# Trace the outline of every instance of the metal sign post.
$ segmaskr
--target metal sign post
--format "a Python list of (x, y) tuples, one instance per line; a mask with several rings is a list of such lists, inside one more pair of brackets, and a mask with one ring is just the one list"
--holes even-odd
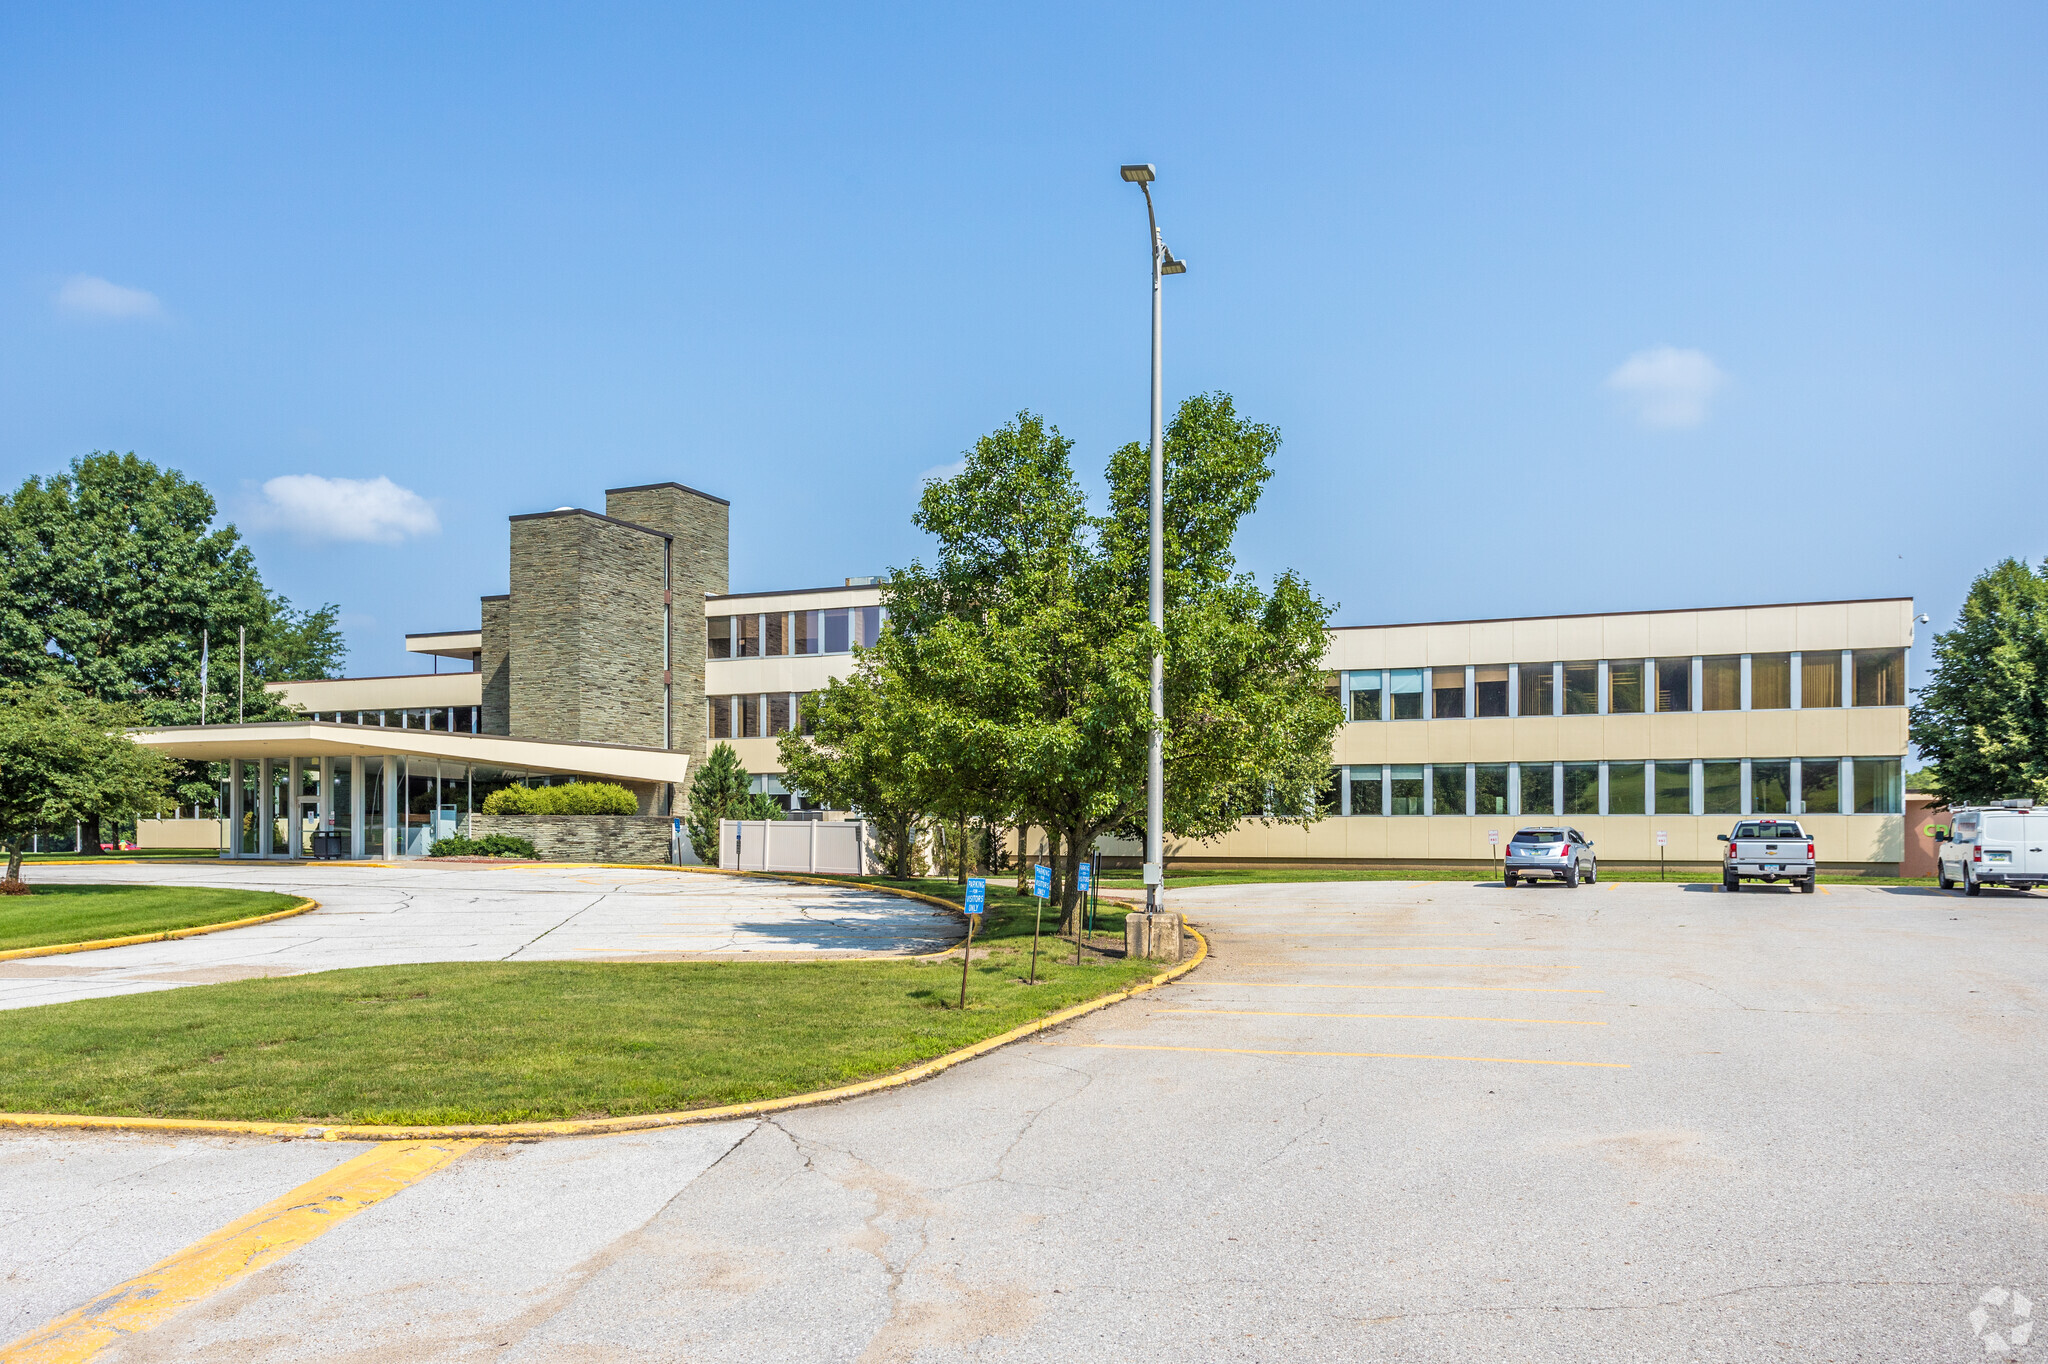
[(1076, 946), (1075, 965), (1081, 965), (1087, 905), (1092, 885), (1091, 867), (1087, 861), (1079, 861), (1076, 866), (1077, 886), (1080, 898), (1076, 915)]
[(1498, 829), (1488, 829), (1487, 836), (1490, 847), (1489, 852), (1489, 861), (1493, 860), (1495, 850), (1500, 842), (1500, 834)]
[(1033, 891), (1036, 904), (1035, 908), (1032, 959), (1028, 984), (1035, 985), (1035, 971), (1038, 954), (1043, 907), (1051, 892), (1051, 869), (1046, 863), (1037, 863), (1033, 870)]
[(1099, 896), (1094, 889), (1095, 882), (1099, 880), (1099, 864), (1100, 854), (1099, 850), (1091, 855), (1091, 871), (1089, 883), (1090, 891), (1088, 913), (1088, 932), (1092, 935), (1099, 900)]
[(967, 918), (967, 934), (963, 947), (963, 966), (959, 1008), (965, 1010), (969, 964), (975, 927), (985, 910), (986, 878), (975, 878), (967, 880), (966, 887), (965, 911)]
[(1656, 843), (1660, 850), (1660, 881), (1665, 880), (1666, 859), (1667, 855), (1666, 851), (1668, 840), (1667, 831), (1659, 829), (1655, 834)]

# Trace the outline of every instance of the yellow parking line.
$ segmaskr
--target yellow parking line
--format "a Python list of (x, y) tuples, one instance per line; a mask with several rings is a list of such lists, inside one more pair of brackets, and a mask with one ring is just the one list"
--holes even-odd
[(1418, 1059), (1593, 1068), (1631, 1068), (1628, 1063), (1620, 1063), (1430, 1054), (1228, 1048), (1182, 1047), (1130, 1044), (1086, 1043), (1044, 1043), (1040, 1045), (1076, 1048), (1229, 1054), (1378, 1059)]
[[(1565, 970), (1579, 969), (1576, 965), (1478, 962), (1453, 963), (1391, 962), (1360, 962), (1356, 963), (1284, 961), (1229, 962), (1231, 966), (1253, 967), (1367, 964), (1385, 966), (1396, 965), (1415, 968), (1455, 968)], [(1420, 949), (1385, 949), (1390, 950), (1424, 950)]]
[(90, 1359), (120, 1340), (157, 1327), (178, 1313), (278, 1260), (352, 1216), (385, 1199), (466, 1153), (476, 1141), (422, 1141), (384, 1143), (342, 1164), (202, 1239), (81, 1307), (0, 1349), (0, 1358), (11, 1364), (63, 1364)]
[(1602, 989), (1567, 987), (1379, 984), (1346, 984), (1230, 981), (1222, 983), (1238, 988), (1377, 990), (1435, 990), (1562, 993), (1605, 993)]
[(1161, 1014), (1187, 1014), (1241, 1016), (1269, 1016), (1356, 1019), (1394, 1019), (1440, 1021), (1482, 1021), (1529, 1024), (1551, 1024), (1585, 1026), (1607, 1026), (1606, 1021), (1584, 1020), (1506, 1018), (1487, 1016), (1417, 1015), (1411, 1014), (1210, 1009), (1183, 1008), (1157, 1011)]

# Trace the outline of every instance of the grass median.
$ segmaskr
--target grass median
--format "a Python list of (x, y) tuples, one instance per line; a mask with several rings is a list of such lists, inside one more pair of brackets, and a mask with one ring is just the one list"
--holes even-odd
[[(1090, 949), (1076, 966), (1073, 940), (1043, 939), (1035, 985), (1030, 984), (1030, 903), (991, 884), (987, 937), (977, 934), (965, 1010), (959, 1010), (960, 954), (932, 961), (605, 963), (452, 963), (364, 968), (0, 1011), (0, 1111), (365, 1124), (486, 1123), (625, 1116), (776, 1098), (888, 1074), (1148, 978), (1163, 968)], [(952, 882), (901, 883), (957, 900)]]
[(0, 896), (0, 951), (60, 945), (199, 927), (280, 912), (301, 903), (299, 896), (263, 891), (181, 887), (31, 885), (31, 894)]

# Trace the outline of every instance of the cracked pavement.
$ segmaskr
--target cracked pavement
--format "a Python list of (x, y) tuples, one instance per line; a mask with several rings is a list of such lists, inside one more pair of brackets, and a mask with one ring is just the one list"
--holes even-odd
[[(615, 1137), (486, 1147), (104, 1358), (642, 1360), (1983, 1360), (1968, 1315), (1989, 1288), (2048, 1294), (2048, 1154), (2041, 1088), (2048, 897), (1837, 887), (1813, 897), (1647, 885), (1520, 889), (1449, 882), (1214, 887), (1176, 897), (1212, 937), (1213, 960), (1183, 981), (903, 1089), (766, 1119)], [(129, 1135), (0, 1137), (0, 1322), (13, 1329), (46, 1319), (355, 1148)]]

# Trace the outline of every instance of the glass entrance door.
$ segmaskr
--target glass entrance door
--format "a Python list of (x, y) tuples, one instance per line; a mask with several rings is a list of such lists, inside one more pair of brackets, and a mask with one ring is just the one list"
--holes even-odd
[(294, 826), (295, 834), (291, 856), (298, 858), (307, 858), (313, 856), (313, 836), (319, 827), (319, 800), (317, 796), (301, 796), (297, 802), (297, 818)]

